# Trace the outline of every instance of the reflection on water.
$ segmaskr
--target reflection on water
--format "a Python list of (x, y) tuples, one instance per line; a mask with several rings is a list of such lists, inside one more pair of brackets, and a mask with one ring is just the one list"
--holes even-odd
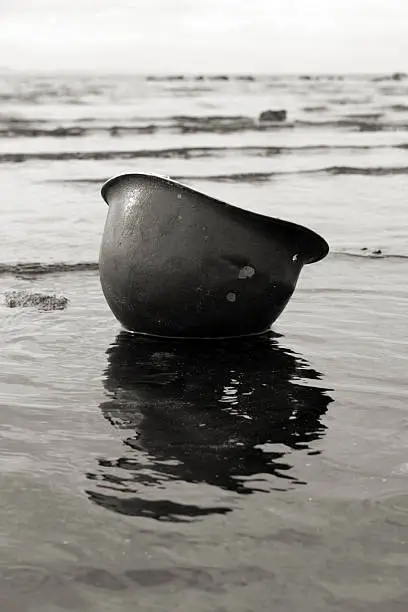
[(108, 351), (108, 363), (104, 384), (108, 398), (100, 407), (105, 418), (123, 433), (124, 450), (121, 457), (99, 459), (97, 472), (86, 475), (93, 483), (87, 494), (92, 501), (118, 513), (174, 521), (187, 520), (215, 513), (225, 513), (231, 511), (239, 496), (261, 491), (284, 490), (302, 484), (291, 472), (289, 450), (308, 449), (311, 442), (323, 435), (325, 427), (320, 420), (332, 400), (325, 390), (309, 382), (322, 376), (309, 367), (303, 358), (280, 346), (272, 336), (237, 342), (197, 343), (171, 343), (142, 338), (122, 331)]

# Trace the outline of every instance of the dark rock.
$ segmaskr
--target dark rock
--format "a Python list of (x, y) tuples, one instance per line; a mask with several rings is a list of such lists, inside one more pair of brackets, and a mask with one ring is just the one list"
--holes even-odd
[(276, 121), (281, 122), (286, 120), (287, 116), (287, 111), (285, 110), (268, 110), (261, 112), (259, 117), (259, 121)]
[(371, 78), (373, 82), (380, 82), (393, 80), (396, 81), (400, 81), (406, 78), (407, 78), (408, 75), (404, 73), (400, 72), (396, 72), (391, 75), (379, 76)]
[(373, 254), (376, 255), (380, 255), (382, 254), (382, 250), (380, 249), (375, 249), (377, 250), (373, 250)]
[(26, 290), (21, 290), (19, 291), (13, 291), (5, 293), (5, 302), (7, 306), (11, 308), (22, 307), (36, 307), (40, 310), (44, 311), (57, 310), (62, 310), (66, 308), (69, 300), (63, 296), (57, 296), (54, 294), (32, 293)]

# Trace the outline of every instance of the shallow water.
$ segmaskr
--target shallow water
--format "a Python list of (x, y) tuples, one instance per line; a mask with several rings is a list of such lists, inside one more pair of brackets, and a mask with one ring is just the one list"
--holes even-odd
[[(407, 265), (408, 109), (404, 110), (408, 81), (373, 81), (371, 77), (310, 80), (288, 78), (159, 81), (113, 77), (78, 79), (8, 77), (1, 90), (0, 169), (3, 191), (0, 237), (0, 399), (3, 417), (0, 427), (0, 605), (5, 612), (160, 610), (403, 611), (408, 607), (408, 558)], [(100, 182), (118, 172), (144, 170), (179, 177), (202, 190), (244, 207), (309, 225), (330, 241), (331, 253), (322, 263), (304, 267), (296, 292), (268, 338), (252, 342), (171, 344), (138, 339), (122, 332), (103, 299), (96, 265), (106, 208), (99, 195)], [(37, 307), (8, 308), (3, 295), (21, 289), (67, 296), (67, 309), (44, 312)], [(258, 126), (257, 117), (263, 109), (288, 108), (288, 125)], [(76, 136), (44, 135), (44, 130), (87, 128)]]

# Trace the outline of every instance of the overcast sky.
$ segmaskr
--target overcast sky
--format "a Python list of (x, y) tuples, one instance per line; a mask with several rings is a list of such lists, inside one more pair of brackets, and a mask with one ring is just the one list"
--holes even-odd
[(152, 73), (215, 72), (265, 73), (286, 72), (381, 72), (408, 71), (408, 0), (0, 0), (0, 68), (38, 70), (87, 70)]

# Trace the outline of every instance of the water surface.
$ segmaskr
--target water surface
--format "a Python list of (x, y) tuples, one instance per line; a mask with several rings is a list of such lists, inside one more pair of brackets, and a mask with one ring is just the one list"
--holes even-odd
[[(408, 607), (408, 523), (407, 300), (408, 82), (358, 77), (303, 79), (294, 77), (212, 80), (122, 77), (9, 76), (3, 78), (0, 100), (0, 174), (3, 190), (0, 242), (0, 399), (3, 417), (0, 426), (0, 604), (5, 612), (146, 610), (249, 611), (402, 611)], [(98, 250), (107, 209), (99, 195), (100, 183), (116, 173), (144, 170), (177, 177), (197, 188), (246, 208), (308, 225), (329, 240), (332, 253), (321, 263), (304, 267), (297, 290), (268, 337), (249, 342), (172, 344), (139, 339), (121, 330), (104, 301), (97, 273)], [(46, 311), (33, 307), (8, 309), (4, 295), (9, 291), (22, 290), (67, 296), (67, 309)], [(284, 124), (260, 124), (258, 114), (269, 108), (286, 108), (289, 116)]]

